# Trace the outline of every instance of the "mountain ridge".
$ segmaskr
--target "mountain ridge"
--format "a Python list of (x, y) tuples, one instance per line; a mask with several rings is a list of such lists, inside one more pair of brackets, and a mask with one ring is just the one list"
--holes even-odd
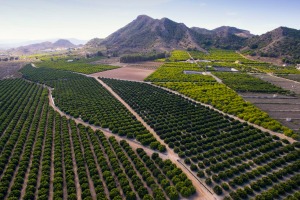
[(103, 40), (101, 44), (106, 46), (109, 51), (118, 51), (122, 53), (133, 51), (145, 51), (149, 50), (164, 51), (168, 51), (174, 49), (185, 49), (189, 48), (196, 49), (203, 51), (207, 48), (212, 47), (222, 47), (230, 49), (236, 49), (240, 47), (240, 44), (244, 42), (245, 38), (254, 36), (248, 31), (231, 27), (219, 27), (218, 29), (210, 30), (195, 27), (189, 28), (183, 23), (179, 23), (167, 18), (155, 19), (145, 15), (139, 15), (137, 18), (125, 26), (113, 33)]
[(68, 48), (73, 48), (77, 46), (78, 45), (75, 45), (68, 40), (64, 39), (58, 39), (57, 41), (53, 42), (46, 41), (44, 42), (31, 44), (15, 48), (9, 49), (9, 51), (23, 54), (27, 54), (36, 52), (43, 51), (50, 49), (56, 49), (63, 48), (61, 49)]

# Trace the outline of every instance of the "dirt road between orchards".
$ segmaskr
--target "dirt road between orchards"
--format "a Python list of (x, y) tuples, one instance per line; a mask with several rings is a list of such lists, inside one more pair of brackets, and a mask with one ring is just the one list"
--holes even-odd
[(155, 138), (162, 144), (166, 146), (168, 157), (172, 162), (184, 172), (193, 183), (196, 189), (197, 193), (197, 194), (192, 197), (192, 199), (204, 199), (209, 200), (218, 199), (212, 195), (210, 191), (208, 191), (194, 174), (189, 171), (187, 167), (184, 166), (186, 165), (181, 164), (180, 159), (176, 153), (165, 144), (165, 143), (147, 123), (129, 106), (122, 98), (118, 95), (107, 85), (102, 81), (100, 79), (96, 78), (98, 82), (104, 86), (109, 92), (127, 108), (147, 129), (150, 133), (152, 133)]

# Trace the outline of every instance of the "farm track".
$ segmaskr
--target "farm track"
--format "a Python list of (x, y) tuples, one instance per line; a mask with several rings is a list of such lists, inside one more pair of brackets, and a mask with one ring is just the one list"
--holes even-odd
[(178, 162), (180, 159), (174, 151), (168, 147), (165, 143), (156, 133), (137, 113), (118, 95), (106, 84), (102, 81), (100, 79), (96, 78), (98, 82), (104, 86), (108, 91), (126, 107), (147, 129), (150, 133), (152, 133), (155, 138), (162, 144), (166, 146), (168, 157), (176, 166), (183, 170), (188, 177), (193, 183), (197, 191), (200, 196), (195, 195), (194, 199), (203, 199), (201, 198), (208, 199), (214, 199), (210, 193), (211, 192), (207, 193), (206, 189), (199, 185), (200, 180), (198, 179), (192, 174), (184, 167)]
[(67, 114), (62, 111), (56, 106), (52, 97), (52, 90), (51, 88), (47, 88), (49, 89), (49, 93), (48, 97), (49, 97), (50, 106), (62, 116), (66, 117), (68, 119), (74, 120), (76, 124), (81, 124), (85, 126), (85, 127), (89, 127), (93, 129), (94, 131), (99, 130), (104, 133), (105, 136), (108, 137), (114, 136), (118, 142), (122, 140), (126, 140), (135, 151), (138, 148), (142, 148), (150, 155), (152, 155), (154, 153), (158, 153), (163, 160), (168, 159), (168, 155), (157, 151), (155, 151), (149, 148), (144, 146), (140, 143), (134, 140), (131, 140), (125, 137), (121, 137), (118, 135), (114, 134), (106, 129), (101, 128), (101, 127), (89, 124), (78, 118), (75, 118)]
[[(66, 114), (61, 111), (55, 106), (53, 98), (52, 99), (51, 89), (49, 89), (49, 101), (51, 106), (63, 116), (65, 116), (69, 119), (75, 120), (76, 124), (82, 124), (85, 126), (91, 127), (94, 130), (99, 130), (103, 131), (105, 136), (109, 137), (112, 136), (116, 137), (116, 141), (125, 140), (130, 144), (130, 146), (134, 148), (132, 149), (141, 148), (145, 149), (146, 153), (150, 155), (155, 151), (146, 148), (142, 145), (137, 142), (118, 136), (105, 129), (91, 125), (82, 121), (81, 119), (74, 119), (73, 117)], [(199, 194), (200, 193), (203, 195), (203, 189), (205, 188), (200, 187), (200, 192), (199, 191), (199, 179), (182, 163), (181, 163), (179, 158), (166, 144), (167, 150), (167, 155), (159, 153), (164, 158), (170, 158), (178, 167), (182, 169), (185, 173), (193, 182)], [(121, 98), (109, 87), (104, 83), (100, 80), (96, 78), (97, 81), (103, 86), (118, 100), (146, 127), (148, 131), (150, 131), (157, 140), (161, 142), (161, 144), (165, 144), (159, 137), (151, 127), (147, 125), (139, 115)], [(165, 88), (161, 88), (181, 96), (204, 106), (208, 106), (218, 112), (229, 116), (242, 122), (246, 122), (232, 115), (229, 115), (218, 110), (209, 105), (204, 104), (191, 99), (177, 92)], [(194, 196), (193, 199), (217, 199), (211, 195), (203, 196)], [(73, 140), (71, 135), (69, 132), (71, 141), (72, 154), (74, 154), (74, 148), (72, 145)], [(89, 182), (92, 182), (90, 177), (88, 173), (87, 174)], [(82, 152), (84, 153), (81, 141), (80, 143)], [(255, 124), (247, 123), (257, 128)], [(121, 194), (124, 198), (124, 194), (122, 194), (122, 189), (120, 189)], [(85, 164), (86, 171), (88, 171), (87, 165)], [(265, 131), (261, 126), (260, 128), (259, 129)], [(282, 134), (278, 135), (281, 139)], [(95, 199), (95, 197), (92, 193), (93, 199)], [(108, 159), (107, 154), (105, 159)], [(280, 134), (275, 132), (274, 132), (276, 134)], [(74, 155), (71, 156), (74, 158)], [(151, 83), (147, 83), (152, 85)], [(159, 86), (154, 86), (157, 87)], [(208, 197), (210, 198), (205, 198)]]
[[(100, 127), (95, 126), (85, 122), (81, 119), (75, 118), (63, 112), (56, 106), (55, 105), (52, 95), (52, 88), (47, 87), (49, 91), (48, 97), (49, 99), (50, 106), (62, 116), (64, 116), (68, 119), (70, 119), (74, 120), (76, 124), (81, 124), (87, 127), (91, 127), (93, 131), (98, 130), (102, 131), (105, 136), (108, 137), (114, 136), (119, 143), (122, 140), (126, 140), (133, 149), (135, 150), (138, 148), (143, 148), (148, 155), (150, 156), (154, 153), (158, 153), (162, 159), (169, 159), (178, 167), (183, 170), (190, 180), (192, 180), (194, 186), (195, 186), (196, 190), (198, 193), (192, 196), (190, 199), (199, 199), (212, 200), (217, 198), (211, 195), (209, 191), (206, 191), (206, 189), (199, 185), (199, 181), (202, 185), (201, 181), (192, 174), (184, 167), (178, 162), (180, 159), (174, 151), (172, 150), (167, 146), (166, 145), (167, 151), (167, 153), (161, 153), (144, 146), (138, 142), (116, 135), (107, 130)], [(129, 110), (130, 111), (134, 112), (137, 116), (136, 116), (139, 121), (142, 120), (143, 125), (146, 125), (147, 130), (149, 130), (156, 138), (157, 136), (158, 141), (162, 141), (161, 143), (165, 145), (165, 144), (154, 131), (151, 127), (146, 124), (139, 115), (136, 114), (133, 110), (133, 109), (127, 105)], [(75, 167), (76, 169), (75, 177), (77, 177), (76, 186), (78, 181), (78, 186), (80, 189), (80, 183), (79, 185), (78, 179), (77, 168), (75, 166), (74, 170), (75, 172)], [(72, 153), (74, 154), (74, 150), (71, 144)], [(125, 103), (120, 97), (118, 98), (123, 101)], [(101, 81), (97, 78), (96, 78), (98, 82), (98, 80)], [(154, 132), (155, 134), (152, 133)], [(74, 161), (75, 163), (75, 158)], [(79, 195), (78, 193), (77, 196)]]

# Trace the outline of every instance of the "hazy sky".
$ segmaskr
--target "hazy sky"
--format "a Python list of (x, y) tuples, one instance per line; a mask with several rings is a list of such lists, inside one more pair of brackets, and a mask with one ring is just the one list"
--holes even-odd
[(300, 0), (146, 0), (41, 0), (0, 0), (0, 40), (15, 39), (30, 40), (54, 38), (69, 38), (90, 39), (96, 37), (103, 38), (135, 19), (138, 15), (145, 14), (155, 18), (161, 18), (166, 17), (178, 22), (182, 22), (190, 27), (194, 26), (211, 29), (224, 25), (237, 27), (249, 30), (255, 34), (260, 34), (278, 27), (283, 26), (300, 29)]

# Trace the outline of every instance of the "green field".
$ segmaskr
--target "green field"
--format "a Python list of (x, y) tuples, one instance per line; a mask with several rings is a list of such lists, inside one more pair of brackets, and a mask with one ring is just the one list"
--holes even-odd
[(53, 61), (49, 60), (37, 63), (36, 62), (36, 66), (63, 70), (76, 72), (86, 74), (90, 74), (103, 71), (110, 70), (118, 68), (119, 67), (107, 65), (91, 64), (92, 60), (87, 59), (83, 59), (78, 61), (75, 60), (71, 62), (68, 62), (67, 59), (63, 59), (61, 60), (55, 60)]
[[(299, 189), (300, 177), (299, 173), (300, 169), (300, 155), (299, 142), (292, 145), (286, 140), (281, 140), (276, 136), (272, 136), (259, 130), (221, 114), (208, 108), (149, 84), (101, 78), (106, 83), (126, 101), (134, 110), (140, 114), (143, 118), (157, 133), (164, 142), (177, 153), (185, 164), (209, 187), (218, 195), (223, 195), (227, 199), (246, 199), (251, 198), (260, 199), (273, 198), (277, 197), (283, 199), (290, 194), (297, 193)], [(284, 188), (289, 188), (287, 192)]]

